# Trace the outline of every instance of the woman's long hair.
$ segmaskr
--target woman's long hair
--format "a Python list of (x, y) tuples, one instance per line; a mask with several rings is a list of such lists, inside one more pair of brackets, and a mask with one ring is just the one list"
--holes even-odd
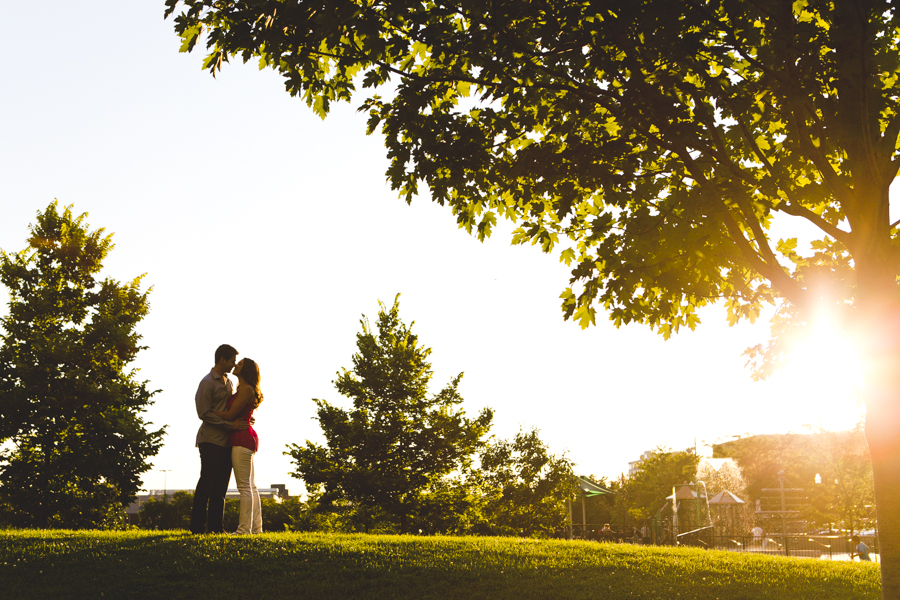
[(241, 371), (239, 375), (245, 382), (253, 387), (255, 391), (255, 401), (254, 408), (258, 407), (263, 402), (263, 395), (260, 388), (260, 373), (258, 365), (252, 359), (246, 358), (242, 358), (243, 363)]

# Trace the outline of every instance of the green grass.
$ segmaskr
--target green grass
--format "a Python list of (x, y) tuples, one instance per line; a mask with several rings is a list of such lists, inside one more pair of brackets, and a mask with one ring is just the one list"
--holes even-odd
[(97, 532), (0, 530), (0, 587), (4, 598), (263, 598), (358, 599), (363, 598), (528, 600), (537, 598), (570, 599), (625, 598), (662, 599), (843, 600), (881, 598), (878, 565), (774, 557), (690, 549), (507, 538), (459, 538), (277, 533), (251, 537), (227, 536), (191, 536), (184, 532)]

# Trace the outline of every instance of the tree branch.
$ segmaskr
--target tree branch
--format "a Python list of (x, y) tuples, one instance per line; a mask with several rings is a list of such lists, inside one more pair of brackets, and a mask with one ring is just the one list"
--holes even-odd
[[(777, 205), (775, 209), (790, 215), (804, 218), (816, 226), (825, 233), (840, 242), (852, 252), (855, 241), (852, 233), (843, 230), (825, 220), (824, 218), (798, 203), (790, 202)], [(791, 196), (794, 194), (786, 192)]]
[(824, 182), (828, 185), (836, 199), (843, 205), (853, 206), (852, 195), (842, 182), (821, 147), (813, 143), (808, 129), (803, 118), (795, 108), (798, 103), (802, 112), (803, 104), (792, 98), (788, 102), (795, 107), (789, 107), (790, 116), (798, 133), (798, 140), (807, 156), (822, 176)]
[(732, 215), (731, 210), (727, 208), (724, 212), (724, 222), (731, 237), (744, 257), (756, 271), (769, 280), (782, 296), (796, 306), (801, 307), (806, 304), (805, 292), (791, 277), (786, 274), (780, 265), (773, 266), (768, 263), (755, 251), (750, 243), (746, 238)]

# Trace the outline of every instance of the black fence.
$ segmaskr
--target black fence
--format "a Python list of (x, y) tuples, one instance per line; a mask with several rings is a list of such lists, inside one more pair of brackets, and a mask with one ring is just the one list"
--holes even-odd
[[(700, 547), (712, 549), (796, 557), (838, 560), (849, 560), (856, 555), (856, 547), (847, 535), (791, 534), (771, 534), (759, 536), (718, 535), (713, 529), (706, 531), (689, 532), (677, 537), (680, 545)], [(870, 559), (878, 561), (878, 545), (876, 536), (860, 536), (861, 540), (868, 548)]]
[[(793, 533), (785, 535), (778, 533), (760, 535), (728, 535), (717, 531), (711, 526), (675, 535), (668, 528), (656, 527), (645, 527), (597, 526), (593, 528), (589, 525), (586, 530), (580, 525), (573, 525), (572, 535), (574, 539), (605, 543), (628, 543), (646, 545), (673, 545), (780, 556), (837, 560), (850, 560), (856, 553), (856, 547), (851, 543), (849, 534), (803, 534)], [(871, 535), (860, 535), (861, 540), (868, 548), (872, 561), (879, 561), (878, 538)], [(557, 537), (568, 537), (568, 529), (558, 532)]]

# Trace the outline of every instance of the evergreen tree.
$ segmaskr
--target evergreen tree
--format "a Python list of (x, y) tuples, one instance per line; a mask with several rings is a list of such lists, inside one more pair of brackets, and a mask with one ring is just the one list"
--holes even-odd
[(140, 484), (140, 474), (152, 467), (146, 460), (158, 453), (165, 427), (150, 432), (141, 415), (152, 403), (153, 394), (128, 366), (143, 347), (134, 328), (148, 312), (147, 293), (140, 290), (141, 276), (128, 283), (99, 278), (102, 262), (114, 245), (103, 229), (89, 231), (84, 214), (75, 218), (68, 207), (61, 214), (55, 201), (37, 216), (37, 224), (31, 226), (27, 249), (18, 253), (0, 252), (0, 280), (10, 293), (8, 314), (0, 323), (0, 441), (7, 444), (0, 456), (0, 499), (12, 524), (27, 526), (97, 527), (115, 523), (124, 506), (134, 498)]
[(290, 444), (288, 453), (297, 465), (294, 475), (310, 485), (324, 484), (324, 502), (342, 499), (352, 501), (364, 510), (379, 508), (399, 519), (402, 534), (406, 532), (409, 516), (416, 512), (423, 492), (449, 474), (465, 465), (480, 446), (482, 437), (488, 432), (494, 413), (487, 407), (474, 419), (465, 418), (458, 389), (462, 372), (436, 395), (429, 395), (428, 387), (432, 374), (427, 358), (432, 350), (419, 346), (417, 336), (399, 318), (399, 294), (390, 310), (380, 302), (376, 333), (365, 317), (361, 320), (362, 332), (357, 335), (357, 353), (352, 357), (353, 369), (340, 372), (334, 383), (338, 392), (352, 400), (353, 408), (347, 411), (315, 398), (317, 417), (326, 439), (325, 447), (307, 441), (305, 446)]

